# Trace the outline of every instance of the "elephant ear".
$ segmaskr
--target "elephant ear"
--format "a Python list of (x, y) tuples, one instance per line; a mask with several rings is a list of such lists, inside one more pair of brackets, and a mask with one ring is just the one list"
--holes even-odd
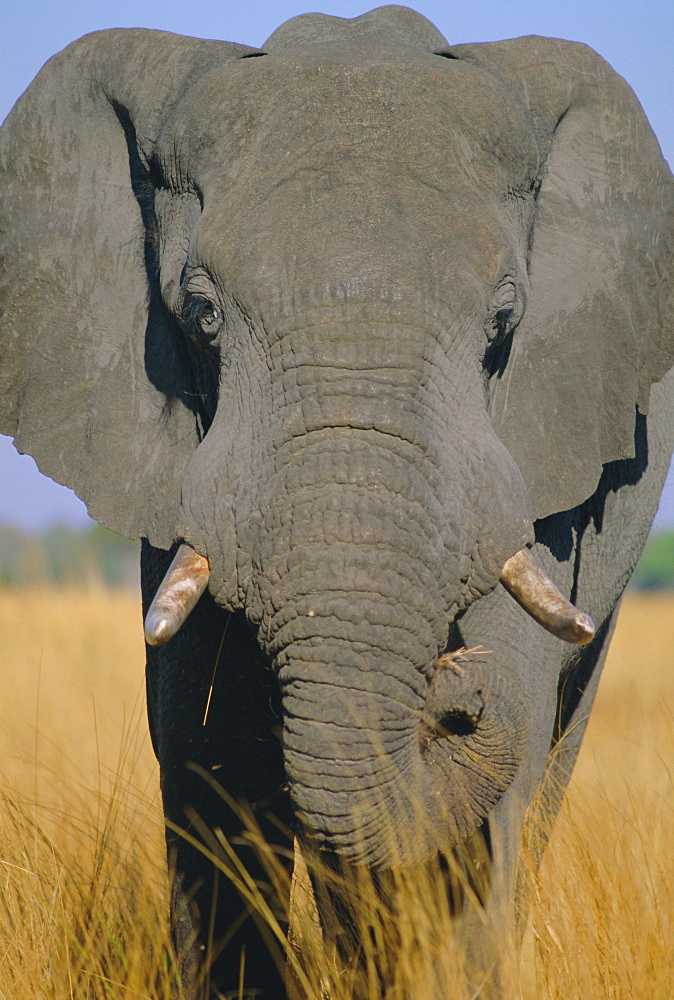
[(509, 357), (492, 380), (491, 402), (494, 427), (519, 466), (531, 495), (536, 518), (574, 507), (593, 494), (605, 463), (634, 457), (635, 407), (647, 414), (651, 384), (661, 379), (674, 364), (674, 330), (672, 293), (674, 252), (674, 183), (640, 105), (628, 85), (593, 51), (577, 43), (530, 37), (510, 41), (455, 47), (450, 52), (498, 75), (515, 89), (531, 114), (543, 153), (529, 263), (531, 289), (526, 314), (514, 334)]
[(13, 436), (19, 451), (31, 453), (44, 473), (75, 490), (98, 520), (128, 537), (145, 537), (165, 548), (173, 539), (184, 470), (201, 431), (190, 401), (189, 378), (157, 291), (147, 224), (152, 220), (154, 189), (147, 162), (163, 118), (187, 88), (214, 67), (253, 51), (244, 46), (188, 38), (150, 30), (120, 29), (87, 35), (48, 62), (9, 115), (0, 132), (0, 431)]

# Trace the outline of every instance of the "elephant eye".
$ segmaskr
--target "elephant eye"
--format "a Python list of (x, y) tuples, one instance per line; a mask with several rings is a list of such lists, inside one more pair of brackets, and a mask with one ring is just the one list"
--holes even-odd
[(189, 333), (193, 335), (198, 335), (210, 342), (214, 340), (220, 330), (223, 321), (222, 310), (207, 297), (201, 294), (188, 293), (185, 298), (182, 312), (183, 316), (183, 321)]
[(492, 300), (489, 319), (486, 326), (487, 337), (490, 343), (499, 343), (517, 324), (521, 318), (524, 310), (522, 301), (515, 284), (512, 280), (506, 280), (497, 287)]
[(492, 341), (500, 342), (507, 334), (511, 328), (511, 319), (512, 311), (509, 309), (503, 309), (496, 312), (491, 327), (492, 335), (489, 339)]

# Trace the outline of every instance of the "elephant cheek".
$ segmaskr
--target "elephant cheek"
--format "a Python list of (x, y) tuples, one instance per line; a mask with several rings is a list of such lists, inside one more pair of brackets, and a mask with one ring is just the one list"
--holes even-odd
[(209, 590), (219, 605), (228, 610), (237, 610), (244, 606), (241, 579), (249, 575), (248, 562), (242, 559), (243, 550), (238, 535), (232, 493), (229, 484), (232, 479), (232, 472), (227, 459), (227, 448), (224, 461), (222, 455), (223, 444), (218, 435), (209, 432), (204, 441), (195, 452), (189, 465), (182, 485), (181, 506), (177, 531), (179, 536), (201, 555), (207, 557), (209, 565)]

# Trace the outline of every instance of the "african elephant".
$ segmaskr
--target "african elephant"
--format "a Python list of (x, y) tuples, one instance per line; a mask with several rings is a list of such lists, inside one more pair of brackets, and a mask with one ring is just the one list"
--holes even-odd
[[(543, 781), (558, 794), (575, 760), (622, 594), (652, 522), (673, 445), (672, 178), (631, 89), (595, 53), (580, 44), (536, 37), (452, 47), (424, 16), (390, 5), (351, 20), (309, 14), (283, 24), (261, 49), (134, 28), (88, 34), (48, 62), (2, 128), (2, 426), (48, 475), (76, 490), (97, 520), (142, 543), (149, 722), (161, 770), (173, 883), (173, 921), (187, 983), (196, 984), (207, 936), (218, 942), (241, 913), (239, 895), (177, 831), (196, 816), (237, 843), (242, 821), (202, 776), (211, 772), (234, 802), (250, 802), (265, 833), (277, 842), (297, 832), (331, 858), (379, 870), (421, 863), (480, 834), (504, 885), (512, 887), (525, 810)], [(241, 919), (209, 971), (213, 996), (237, 995), (241, 948), (246, 947), (246, 996), (279, 998), (284, 986), (252, 919)], [(450, 670), (447, 655), (472, 646), (485, 650)], [(254, 854), (242, 843), (239, 855), (255, 870)]]

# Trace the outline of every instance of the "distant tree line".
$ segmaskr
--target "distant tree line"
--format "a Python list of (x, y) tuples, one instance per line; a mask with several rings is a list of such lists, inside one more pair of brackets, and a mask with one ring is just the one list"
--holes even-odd
[(641, 590), (653, 590), (657, 589), (674, 590), (674, 531), (658, 531), (651, 535), (632, 579), (632, 586)]
[[(0, 525), (0, 586), (25, 585), (32, 584), (99, 583), (111, 586), (137, 587), (139, 583), (139, 543), (131, 541), (98, 525), (78, 530), (58, 525), (39, 535), (28, 534), (6, 525)], [(650, 538), (633, 577), (631, 587), (642, 590), (666, 589), (674, 591), (674, 531), (656, 532)]]
[(114, 533), (99, 525), (79, 530), (63, 526), (56, 526), (39, 535), (28, 534), (7, 525), (0, 525), (0, 586), (40, 584), (97, 583), (117, 587), (137, 587), (139, 583), (139, 544)]

